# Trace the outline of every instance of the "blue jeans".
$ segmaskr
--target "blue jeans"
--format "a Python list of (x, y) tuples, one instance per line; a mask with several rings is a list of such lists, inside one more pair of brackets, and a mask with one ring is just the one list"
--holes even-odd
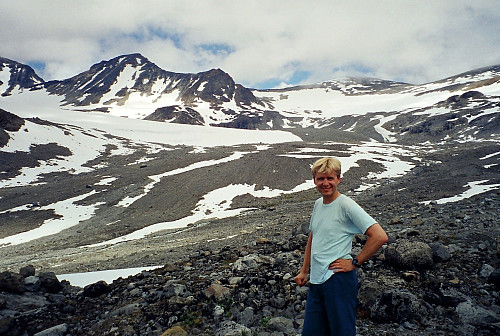
[(334, 274), (323, 284), (309, 284), (304, 324), (302, 332), (302, 336), (356, 336), (356, 330), (355, 326), (356, 318), (356, 309), (358, 286), (357, 275), (355, 270), (350, 272), (342, 272)]

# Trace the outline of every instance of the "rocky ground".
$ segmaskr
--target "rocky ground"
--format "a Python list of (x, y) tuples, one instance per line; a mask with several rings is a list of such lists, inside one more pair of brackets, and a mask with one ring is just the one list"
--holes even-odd
[[(17, 335), (300, 335), (307, 289), (295, 286), (293, 278), (301, 267), (309, 217), (317, 193), (311, 190), (270, 199), (238, 198), (233, 207), (247, 206), (254, 209), (235, 217), (199, 222), (185, 230), (156, 233), (154, 237), (105, 248), (80, 248), (76, 246), (99, 241), (98, 232), (92, 231), (92, 220), (82, 227), (65, 232), (66, 246), (52, 247), (56, 243), (50, 237), (28, 244), (2, 248), (0, 283), (0, 334)], [(357, 328), (360, 335), (495, 335), (500, 327), (500, 285), (499, 281), (500, 229), (499, 221), (500, 193), (498, 189), (457, 202), (442, 204), (422, 202), (460, 194), (468, 181), (488, 180), (499, 184), (498, 166), (488, 167), (480, 158), (499, 151), (498, 144), (470, 143), (459, 147), (445, 146), (423, 153), (410, 173), (402, 177), (381, 181), (374, 187), (362, 192), (353, 192), (369, 172), (378, 170), (377, 166), (369, 162), (345, 175), (340, 190), (352, 197), (380, 222), (391, 239), (375, 257), (358, 271), (360, 284)], [(108, 284), (96, 283), (81, 289), (55, 279), (54, 274), (147, 265), (166, 265), (160, 268)], [(113, 167), (120, 167), (124, 186), (106, 200), (111, 205), (125, 193), (133, 193), (125, 181), (131, 177), (138, 181), (168, 162), (169, 151), (162, 159), (153, 160), (139, 168), (124, 170), (124, 164), (111, 164), (104, 175), (114, 175)], [(187, 207), (165, 214), (163, 205), (174, 208), (175, 191), (165, 186), (167, 196), (153, 195), (156, 203), (147, 204), (148, 214), (140, 219), (154, 222), (159, 215), (173, 218), (185, 215)], [(268, 157), (248, 157), (249, 161), (258, 159), (262, 167), (286, 166), (283, 176), (308, 176), (308, 166), (285, 160), (277, 161), (274, 153)], [(262, 174), (263, 186), (267, 177), (253, 164), (250, 168), (221, 165), (217, 174), (235, 179), (235, 183), (243, 183), (245, 174)], [(72, 178), (73, 188), (97, 188), (93, 183), (98, 177), (83, 174)], [(108, 207), (104, 218), (110, 222), (145, 211), (140, 203), (126, 213), (116, 214)], [(183, 182), (192, 193), (185, 202), (196, 202), (199, 197), (190, 178)], [(359, 251), (365, 241), (365, 236), (357, 236), (354, 243), (354, 252)], [(30, 197), (30, 190), (12, 191), (12, 197)], [(225, 156), (220, 150), (205, 154), (206, 160)], [(36, 192), (50, 199), (49, 186), (41, 187)], [(211, 173), (208, 168), (196, 172), (208, 181)], [(283, 187), (297, 182), (281, 178), (277, 185)], [(185, 150), (186, 164), (192, 158)]]

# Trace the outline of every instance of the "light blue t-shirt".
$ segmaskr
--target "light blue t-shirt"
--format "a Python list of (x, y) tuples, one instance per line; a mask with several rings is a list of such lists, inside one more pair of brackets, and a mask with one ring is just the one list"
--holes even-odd
[(310, 282), (313, 284), (319, 284), (323, 283), (333, 275), (333, 270), (328, 269), (330, 263), (337, 259), (352, 259), (351, 254), (353, 235), (361, 233), (365, 233), (370, 226), (377, 222), (369, 215), (353, 200), (347, 196), (341, 194), (332, 202), (328, 204), (323, 204), (323, 198), (316, 200), (310, 222), (309, 228), (313, 235), (311, 250)]

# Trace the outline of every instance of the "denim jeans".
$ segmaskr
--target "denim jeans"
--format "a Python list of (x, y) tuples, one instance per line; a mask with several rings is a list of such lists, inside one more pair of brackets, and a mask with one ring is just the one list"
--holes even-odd
[(356, 330), (355, 326), (356, 318), (356, 309), (358, 286), (357, 275), (355, 270), (350, 272), (341, 272), (333, 274), (324, 284), (309, 284), (304, 324), (301, 336), (356, 336)]

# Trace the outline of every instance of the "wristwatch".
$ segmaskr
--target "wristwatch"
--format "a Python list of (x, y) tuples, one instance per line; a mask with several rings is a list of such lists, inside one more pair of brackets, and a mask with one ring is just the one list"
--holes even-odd
[(352, 264), (357, 268), (361, 266), (357, 259), (358, 258), (354, 258), (352, 261)]

